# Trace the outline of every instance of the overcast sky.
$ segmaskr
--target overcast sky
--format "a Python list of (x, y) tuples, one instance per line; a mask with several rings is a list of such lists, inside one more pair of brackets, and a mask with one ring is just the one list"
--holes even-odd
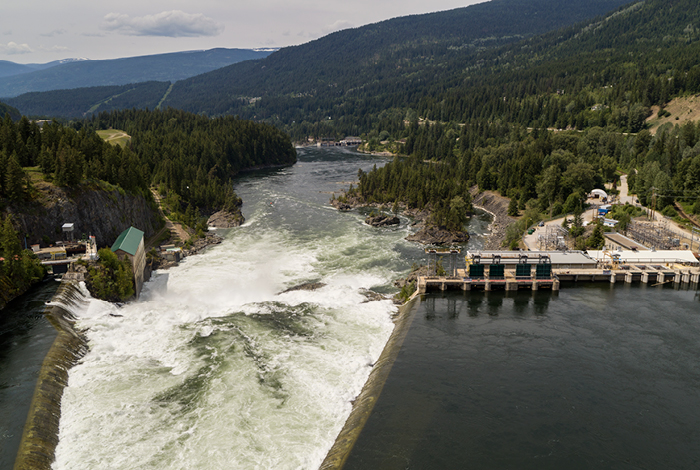
[(360, 26), (399, 16), (451, 9), (478, 3), (484, 0), (248, 0), (124, 0), (108, 2), (101, 0), (0, 0), (0, 59), (21, 63), (41, 63), (67, 58), (108, 59), (189, 50), (211, 49), (216, 47), (237, 48), (268, 48), (300, 44), (341, 29)]

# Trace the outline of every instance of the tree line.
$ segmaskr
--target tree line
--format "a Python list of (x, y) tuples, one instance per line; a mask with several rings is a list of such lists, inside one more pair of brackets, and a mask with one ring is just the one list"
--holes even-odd
[[(32, 184), (25, 167), (37, 167), (46, 180), (64, 187), (75, 187), (91, 181), (103, 181), (152, 200), (151, 187), (156, 187), (173, 202), (173, 210), (194, 225), (200, 216), (222, 209), (236, 211), (242, 203), (233, 190), (232, 178), (241, 171), (258, 167), (289, 164), (296, 162), (296, 152), (287, 136), (272, 126), (226, 117), (213, 119), (175, 110), (160, 111), (128, 110), (100, 114), (68, 126), (56, 121), (45, 121), (42, 127), (24, 116), (18, 123), (7, 117), (0, 122), (0, 200), (9, 201), (33, 198)], [(106, 143), (95, 130), (119, 127), (131, 135), (131, 142), (123, 148)]]
[(24, 292), (34, 283), (42, 279), (46, 271), (34, 253), (30, 250), (23, 249), (20, 238), (14, 227), (12, 216), (8, 215), (4, 219), (0, 219), (0, 298), (3, 304), (16, 296)]

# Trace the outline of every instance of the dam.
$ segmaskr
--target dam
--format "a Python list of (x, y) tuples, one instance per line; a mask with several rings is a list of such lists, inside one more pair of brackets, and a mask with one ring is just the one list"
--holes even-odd
[(427, 248), (429, 275), (419, 276), (417, 280), (417, 294), (424, 294), (431, 291), (460, 290), (464, 291), (479, 290), (489, 291), (496, 290), (513, 291), (523, 289), (539, 290), (544, 289), (559, 290), (561, 281), (581, 282), (638, 283), (657, 285), (668, 283), (697, 285), (700, 281), (700, 263), (691, 253), (689, 258), (687, 252), (680, 256), (673, 252), (656, 252), (652, 255), (643, 255), (624, 261), (619, 254), (613, 253), (604, 256), (599, 252), (589, 253), (581, 251), (563, 252), (510, 251), (466, 252), (464, 267), (458, 266), (460, 250), (456, 249), (440, 250)]

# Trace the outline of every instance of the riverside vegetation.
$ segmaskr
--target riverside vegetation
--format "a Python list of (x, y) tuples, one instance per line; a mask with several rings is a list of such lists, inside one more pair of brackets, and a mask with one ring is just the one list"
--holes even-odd
[[(393, 137), (403, 142), (399, 152), (410, 156), (365, 174), (355, 191), (367, 200), (402, 201), (411, 204), (422, 201), (443, 184), (451, 188), (478, 185), (479, 190), (494, 190), (512, 200), (511, 215), (522, 215), (521, 222), (511, 229), (505, 245), (514, 246), (526, 226), (544, 217), (579, 211), (587, 193), (608, 183), (616, 184), (621, 173), (627, 173), (630, 190), (644, 206), (654, 202), (656, 209), (672, 217), (680, 208), (687, 214), (700, 215), (700, 130), (695, 122), (661, 126), (654, 135), (645, 129), (653, 105), (662, 106), (673, 97), (700, 92), (700, 67), (697, 63), (700, 35), (694, 25), (700, 24), (700, 5), (686, 1), (637, 3), (606, 18), (484, 53), (481, 66), (472, 68), (464, 82), (434, 94), (422, 95), (417, 107), (395, 117), (407, 119), (409, 124), (392, 127)], [(578, 247), (598, 245), (596, 237), (577, 240)], [(438, 197), (446, 207), (451, 194)]]
[[(302, 46), (280, 50), (261, 61), (238, 64), (177, 83), (166, 104), (213, 115), (234, 114), (278, 125), (297, 140), (359, 134), (375, 148), (382, 143), (408, 157), (369, 173), (356, 190), (367, 199), (419, 207), (430, 205), (440, 223), (452, 225), (457, 219), (449, 214), (455, 194), (442, 194), (442, 183), (457, 183), (461, 189), (476, 184), (480, 190), (494, 190), (516, 202), (512, 213), (527, 219), (572, 212), (590, 189), (615, 181), (620, 173), (629, 173), (630, 188), (642, 204), (650, 204), (654, 191), (659, 196), (656, 207), (671, 214), (678, 209), (691, 216), (700, 212), (700, 168), (697, 125), (691, 122), (676, 126), (673, 120), (652, 133), (646, 130), (647, 121), (669, 116), (664, 107), (672, 98), (700, 93), (700, 5), (690, 0), (649, 0), (642, 2), (563, 2), (552, 0), (535, 2), (497, 1), (453, 11), (389, 21), (337, 33)], [(342, 45), (344, 61), (313, 60)], [(591, 7), (589, 15), (620, 7), (606, 16), (587, 20), (581, 12)], [(492, 36), (476, 34), (465, 25), (480, 22)], [(444, 164), (450, 171), (425, 168)], [(398, 178), (409, 185), (396, 191)], [(446, 25), (443, 29), (430, 27), (434, 22)]]
[[(241, 199), (233, 192), (232, 178), (239, 172), (254, 168), (290, 164), (296, 161), (296, 153), (288, 137), (273, 127), (232, 118), (209, 119), (180, 111), (126, 111), (98, 115), (87, 121), (74, 123), (70, 127), (54, 121), (44, 123), (43, 127), (25, 117), (15, 123), (8, 114), (0, 123), (0, 213), (27, 215), (30, 220), (34, 212), (41, 213), (46, 202), (45, 191), (76, 200), (89, 191), (114, 191), (131, 195), (149, 202), (153, 217), (157, 217), (157, 208), (150, 188), (158, 189), (171, 216), (201, 233), (206, 230), (206, 216), (223, 210), (240, 219)], [(3, 235), (4, 272), (11, 274), (7, 289), (2, 289), (9, 299), (25, 289), (25, 274), (30, 281), (36, 278), (31, 267), (34, 257), (15, 249), (24, 235), (48, 242), (55, 236), (53, 228), (44, 234), (23, 234), (20, 238)], [(128, 146), (114, 146), (103, 141), (95, 131), (114, 126), (127, 129), (132, 138)], [(107, 204), (93, 217), (108, 218), (111, 204)], [(130, 224), (123, 213), (117, 214), (121, 230)], [(4, 222), (16, 232), (19, 222), (8, 217)], [(118, 297), (123, 298), (126, 292), (120, 287)], [(21, 261), (22, 270), (16, 265), (16, 258)], [(119, 285), (119, 275), (112, 278)], [(109, 292), (106, 297), (116, 297)], [(110, 269), (113, 274), (121, 271)]]
[(7, 215), (0, 227), (0, 309), (4, 308), (7, 303), (15, 297), (27, 291), (30, 286), (43, 278), (46, 271), (32, 251), (23, 249), (18, 234), (15, 230), (11, 215)]

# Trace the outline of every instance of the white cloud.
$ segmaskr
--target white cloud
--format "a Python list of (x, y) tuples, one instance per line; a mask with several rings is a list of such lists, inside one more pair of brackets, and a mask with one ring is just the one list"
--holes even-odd
[(61, 52), (69, 50), (69, 48), (64, 46), (60, 46), (56, 45), (48, 47), (49, 46), (39, 45), (38, 49), (45, 52)]
[(53, 37), (57, 35), (61, 35), (66, 33), (66, 30), (62, 29), (58, 29), (45, 33), (39, 34), (44, 37)]
[(116, 31), (126, 35), (145, 36), (186, 37), (217, 36), (223, 32), (225, 26), (202, 14), (189, 14), (179, 10), (173, 10), (145, 16), (132, 18), (125, 14), (111, 13), (105, 16), (105, 22), (101, 28), (110, 31)]
[(350, 22), (343, 20), (338, 20), (332, 24), (325, 26), (322, 30), (324, 34), (330, 34), (330, 33), (345, 29), (351, 28), (354, 26)]
[(28, 44), (18, 44), (14, 42), (10, 42), (5, 45), (0, 44), (0, 52), (10, 55), (16, 55), (21, 54), (32, 53), (33, 51)]

